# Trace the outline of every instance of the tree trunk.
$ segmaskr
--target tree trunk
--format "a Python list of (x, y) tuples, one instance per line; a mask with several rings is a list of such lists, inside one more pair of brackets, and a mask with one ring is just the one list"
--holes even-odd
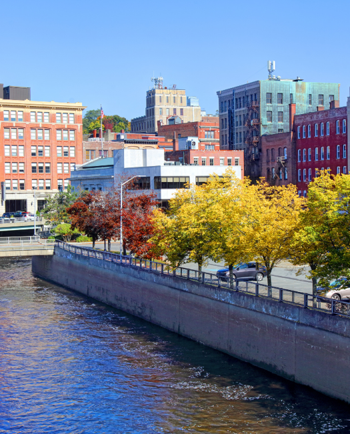
[(108, 250), (110, 253), (111, 249), (111, 241), (112, 240), (108, 239)]
[(123, 243), (123, 255), (126, 256), (127, 254), (126, 250), (126, 246), (124, 242)]
[[(313, 305), (315, 308), (317, 304), (316, 300), (317, 288), (317, 277), (314, 277), (312, 274), (312, 287), (313, 301)], [(313, 263), (309, 264), (309, 265), (312, 271), (315, 271), (316, 269), (316, 265)]]
[(229, 267), (229, 283), (231, 290), (233, 287), (233, 264), (230, 264)]
[(198, 281), (201, 281), (202, 269), (202, 263), (198, 263)]
[(269, 269), (267, 269), (267, 282), (269, 287), (273, 286), (272, 285), (272, 283), (271, 270)]
[(95, 248), (95, 244), (96, 240), (94, 236), (93, 238), (93, 241), (92, 246), (93, 250)]
[(104, 251), (106, 251), (106, 239), (104, 239)]

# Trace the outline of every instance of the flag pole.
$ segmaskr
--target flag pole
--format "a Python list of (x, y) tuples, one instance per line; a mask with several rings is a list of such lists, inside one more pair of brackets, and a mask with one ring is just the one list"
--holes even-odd
[(101, 110), (100, 119), (101, 117), (101, 148), (102, 152), (101, 153), (102, 155), (101, 155), (103, 159), (103, 136), (102, 123), (102, 106), (100, 106)]

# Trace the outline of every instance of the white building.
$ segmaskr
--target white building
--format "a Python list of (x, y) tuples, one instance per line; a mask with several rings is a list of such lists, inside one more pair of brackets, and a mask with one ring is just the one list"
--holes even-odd
[[(215, 166), (183, 165), (178, 162), (165, 162), (164, 149), (122, 149), (114, 151), (114, 159), (98, 159), (78, 167), (71, 175), (71, 183), (74, 188), (88, 190), (108, 190), (113, 185), (117, 187), (121, 179), (125, 180), (130, 179), (134, 176), (139, 176), (138, 185), (141, 190), (150, 190), (155, 192), (162, 205), (166, 205), (167, 201), (173, 196), (177, 189), (185, 187), (186, 183), (195, 184), (199, 185), (207, 181), (210, 175), (215, 174), (220, 176), (224, 173), (228, 166)], [(235, 173), (237, 177), (241, 178), (242, 174), (241, 165), (230, 166)]]

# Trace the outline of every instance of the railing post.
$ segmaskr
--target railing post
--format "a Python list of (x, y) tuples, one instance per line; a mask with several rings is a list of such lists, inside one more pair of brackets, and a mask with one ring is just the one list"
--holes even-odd
[(335, 300), (333, 299), (331, 299), (331, 313), (333, 316), (336, 312), (335, 311)]
[(190, 269), (187, 269), (187, 280), (191, 279), (190, 278)]
[(164, 265), (165, 264), (161, 263), (161, 273), (163, 276), (164, 272)]
[(308, 294), (305, 293), (304, 296), (304, 308), (307, 308), (308, 306)]
[(255, 295), (258, 296), (259, 294), (259, 284), (260, 283), (256, 282), (255, 287)]
[(205, 282), (205, 272), (202, 272), (201, 277), (201, 283), (204, 284)]
[(239, 289), (238, 286), (238, 281), (239, 280), (235, 279), (235, 290), (237, 293)]
[(150, 260), (150, 263), (149, 270), (152, 271), (152, 260)]
[(279, 291), (279, 302), (282, 302), (283, 300), (283, 289), (280, 288)]

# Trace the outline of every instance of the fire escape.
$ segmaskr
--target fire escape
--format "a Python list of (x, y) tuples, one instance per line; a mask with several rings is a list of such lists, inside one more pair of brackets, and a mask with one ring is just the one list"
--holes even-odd
[(254, 182), (260, 177), (260, 129), (259, 108), (259, 101), (252, 101), (248, 107), (248, 111), (246, 120), (245, 125), (248, 129), (245, 142), (246, 146), (245, 157), (246, 172)]
[(275, 166), (270, 176), (270, 177), (271, 178), (266, 180), (271, 184), (269, 185), (276, 185), (276, 184), (278, 180), (282, 181), (284, 173), (284, 170), (286, 166), (287, 161), (287, 157), (284, 155), (280, 155), (278, 156), (277, 157)]

